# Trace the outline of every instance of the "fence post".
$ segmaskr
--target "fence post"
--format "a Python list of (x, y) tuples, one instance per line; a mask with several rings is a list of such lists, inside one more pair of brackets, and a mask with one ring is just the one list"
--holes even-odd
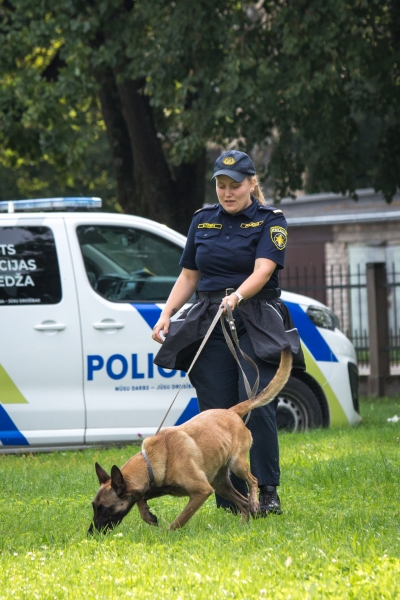
[(368, 396), (375, 397), (385, 395), (385, 387), (386, 379), (390, 374), (389, 339), (388, 312), (386, 267), (386, 263), (367, 263), (367, 288), (368, 310), (369, 336), (370, 362), (370, 375), (368, 381)]

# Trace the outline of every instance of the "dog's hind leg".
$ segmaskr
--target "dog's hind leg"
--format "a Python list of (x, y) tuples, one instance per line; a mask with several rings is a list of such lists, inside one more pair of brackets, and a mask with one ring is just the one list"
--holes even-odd
[(249, 514), (248, 500), (234, 488), (229, 477), (229, 471), (227, 467), (223, 467), (218, 473), (214, 480), (211, 483), (217, 493), (224, 498), (233, 502), (239, 507), (242, 516), (242, 520), (248, 520)]
[(158, 525), (158, 521), (157, 517), (153, 514), (152, 514), (146, 501), (143, 498), (137, 501), (137, 505), (141, 518), (147, 523), (151, 525), (156, 526)]
[(256, 517), (259, 509), (259, 503), (257, 495), (258, 491), (258, 480), (251, 474), (249, 466), (245, 456), (236, 455), (235, 457), (232, 457), (229, 463), (229, 467), (235, 475), (246, 482), (249, 489), (248, 509), (252, 517)]

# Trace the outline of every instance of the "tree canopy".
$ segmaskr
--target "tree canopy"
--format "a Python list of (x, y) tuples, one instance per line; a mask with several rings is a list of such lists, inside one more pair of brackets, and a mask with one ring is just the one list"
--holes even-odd
[(104, 0), (100, 2), (77, 0), (50, 1), (4, 0), (0, 5), (0, 42), (2, 50), (0, 69), (0, 161), (7, 166), (18, 167), (46, 162), (66, 181), (81, 170), (88, 156), (88, 149), (106, 134), (121, 208), (168, 224), (185, 232), (193, 211), (200, 207), (204, 198), (206, 147), (236, 147), (249, 151), (255, 147), (266, 150), (257, 166), (277, 200), (298, 190), (354, 192), (360, 183), (375, 186), (390, 201), (399, 186), (400, 170), (400, 9), (397, 3), (374, 0), (314, 0), (241, 2), (237, 0), (197, 0)]

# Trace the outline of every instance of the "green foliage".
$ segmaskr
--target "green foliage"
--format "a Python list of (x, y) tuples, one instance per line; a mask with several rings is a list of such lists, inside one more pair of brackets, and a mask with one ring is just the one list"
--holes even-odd
[(91, 501), (98, 488), (94, 467), (95, 460), (108, 469), (114, 464), (122, 465), (139, 446), (16, 456), (0, 456), (1, 485), (0, 494), (0, 598), (105, 598), (137, 597), (146, 598), (231, 598), (301, 600), (307, 598), (368, 600), (397, 598), (400, 593), (400, 540), (398, 491), (399, 469), (398, 458), (400, 438), (399, 425), (386, 420), (398, 411), (398, 400), (380, 399), (360, 402), (364, 423), (356, 428), (319, 430), (297, 435), (281, 434), (282, 484), (280, 492), (285, 514), (241, 524), (240, 519), (215, 508), (212, 497), (182, 530), (168, 533), (167, 527), (187, 500), (167, 497), (151, 501), (151, 508), (160, 518), (160, 527), (153, 528), (140, 521), (136, 508), (110, 535), (87, 538), (86, 532), (91, 516)]
[(104, 132), (100, 132), (99, 138), (90, 146), (86, 150), (85, 156), (73, 170), (66, 170), (61, 166), (57, 166), (43, 159), (37, 162), (20, 161), (15, 167), (6, 167), (0, 163), (0, 200), (51, 197), (78, 196), (98, 196), (100, 189), (103, 202), (102, 206), (105, 210), (113, 212), (122, 212), (116, 197), (115, 181), (112, 175), (112, 169), (106, 137)]
[[(285, 192), (285, 178), (294, 173), (294, 189), (301, 171), (306, 171), (306, 186), (311, 191), (329, 190), (338, 191), (355, 190), (358, 174), (367, 168), (369, 182), (378, 189), (382, 189), (389, 200), (399, 184), (398, 171), (400, 155), (392, 136), (400, 131), (399, 94), (399, 50), (398, 33), (400, 29), (399, 11), (395, 2), (360, 1), (349, 3), (344, 0), (314, 1), (286, 5), (274, 16), (271, 26), (281, 42), (277, 59), (277, 68), (272, 81), (265, 77), (264, 81), (270, 83), (273, 91), (279, 99), (279, 109), (275, 108), (277, 118), (278, 142), (282, 147), (281, 156), (287, 155), (287, 160), (276, 163), (273, 156), (271, 167), (280, 188)], [(362, 126), (365, 118), (374, 119), (381, 125), (369, 136), (374, 146), (371, 157), (366, 161), (366, 151), (357, 147), (357, 142), (364, 132)], [(286, 148), (294, 150), (287, 154)]]
[[(31, 2), (27, 0), (5, 0), (0, 7), (2, 59), (0, 69), (0, 161), (8, 167), (44, 161), (76, 177), (87, 151), (106, 128), (112, 151), (116, 146), (109, 136), (118, 135), (99, 107), (104, 76), (114, 81), (120, 95), (123, 84), (131, 81), (141, 96), (149, 99), (151, 109), (146, 118), (154, 122), (154, 133), (145, 141), (152, 153), (159, 144), (170, 173), (171, 185), (178, 180), (178, 167), (195, 162), (209, 142), (224, 147), (231, 143), (248, 150), (256, 145), (268, 148), (269, 161), (260, 165), (261, 173), (272, 185), (277, 199), (304, 187), (308, 190), (354, 191), (359, 184), (376, 186), (390, 200), (400, 183), (400, 99), (399, 95), (400, 33), (400, 11), (397, 2), (372, 0), (302, 0), (296, 3), (268, 1), (247, 4), (233, 0), (187, 2), (183, 0), (122, 0), (91, 3), (75, 0)], [(134, 111), (134, 95), (125, 107), (115, 106), (128, 124), (128, 109)], [(131, 127), (129, 133), (135, 165), (135, 134)], [(136, 172), (137, 194), (144, 192)], [(161, 170), (154, 158), (154, 180)], [(137, 146), (136, 156), (143, 156), (144, 148)], [(118, 169), (118, 157), (113, 156), (113, 167)]]

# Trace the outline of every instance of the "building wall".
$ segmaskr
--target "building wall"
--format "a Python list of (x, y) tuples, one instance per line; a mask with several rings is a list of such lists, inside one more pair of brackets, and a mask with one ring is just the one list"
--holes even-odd
[[(285, 268), (280, 277), (280, 284), (282, 288), (310, 296), (328, 305), (339, 317), (342, 330), (348, 334), (368, 334), (368, 324), (366, 290), (357, 288), (357, 284), (366, 285), (365, 272), (367, 262), (387, 262), (389, 284), (394, 279), (393, 270), (400, 274), (400, 221), (384, 222), (349, 224), (326, 226), (314, 225), (289, 227), (289, 234)], [(400, 317), (400, 290), (395, 289), (389, 296), (390, 320), (391, 326), (397, 330)], [(341, 290), (334, 286), (343, 286)], [(347, 284), (353, 285), (351, 290)]]
[[(285, 263), (285, 268), (280, 275), (280, 286), (284, 289), (296, 288), (296, 291), (313, 297), (326, 304), (326, 294), (323, 288), (325, 284), (325, 249), (326, 243), (333, 240), (332, 226), (303, 226), (301, 227), (289, 227), (288, 232), (288, 240)], [(320, 287), (320, 289), (314, 289)]]
[[(359, 200), (355, 202), (349, 198), (333, 194), (316, 194), (299, 198), (295, 201), (288, 199), (282, 201), (281, 207), (289, 223), (289, 241), (287, 257), (287, 283), (294, 279), (291, 273), (296, 272), (300, 290), (292, 289), (323, 301), (335, 311), (341, 322), (341, 328), (353, 341), (358, 350), (361, 372), (367, 374), (369, 368), (367, 364), (369, 344), (368, 307), (366, 284), (366, 265), (371, 262), (385, 262), (387, 271), (389, 323), (389, 345), (391, 349), (391, 375), (400, 375), (400, 358), (396, 350), (400, 345), (400, 193), (396, 195), (391, 204), (387, 204), (381, 194), (370, 190), (358, 190)], [(324, 282), (328, 287), (325, 296), (316, 288), (312, 292), (312, 286), (307, 290), (305, 274), (314, 270), (325, 273)], [(285, 280), (282, 287), (290, 289)], [(344, 285), (340, 291), (337, 286)]]
[(386, 222), (366, 223), (342, 225), (332, 225), (332, 231), (333, 241), (336, 243), (344, 242), (348, 244), (363, 244), (367, 245), (388, 244), (400, 244), (400, 224), (398, 220), (393, 222), (387, 221)]
[(347, 287), (337, 288), (332, 286), (346, 286), (348, 279), (348, 244), (344, 242), (332, 242), (326, 242), (325, 247), (326, 281), (326, 285), (331, 287), (327, 290), (326, 303), (340, 319), (341, 327), (342, 331), (348, 332), (350, 323), (349, 300), (349, 291)]

